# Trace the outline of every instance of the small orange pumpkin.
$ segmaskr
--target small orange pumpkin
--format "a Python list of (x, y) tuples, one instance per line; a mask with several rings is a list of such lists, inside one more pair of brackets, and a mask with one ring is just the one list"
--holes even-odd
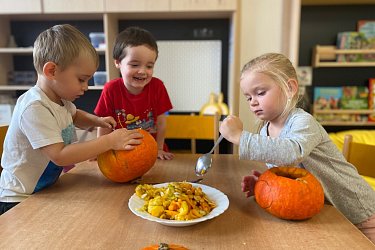
[(312, 174), (305, 169), (296, 167), (275, 167), (266, 171), (259, 177), (254, 190), (256, 202), (263, 208), (274, 216), (284, 219), (293, 220), (302, 220), (310, 218), (321, 211), (324, 204), (324, 192), (321, 184)]
[(142, 143), (138, 145), (132, 150), (110, 150), (103, 153), (99, 155), (97, 159), (99, 167), (104, 176), (111, 180), (115, 182), (126, 182), (134, 179), (141, 176), (151, 169), (155, 162), (157, 158), (157, 154), (158, 150), (156, 141), (151, 134), (144, 130), (138, 130), (143, 136)]
[(144, 248), (141, 250), (156, 250), (161, 249), (178, 250), (188, 250), (188, 249), (180, 245), (175, 244), (171, 244), (161, 243), (158, 245), (152, 245)]

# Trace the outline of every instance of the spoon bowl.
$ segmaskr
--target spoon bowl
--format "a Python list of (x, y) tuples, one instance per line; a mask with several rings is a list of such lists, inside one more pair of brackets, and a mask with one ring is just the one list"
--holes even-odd
[(216, 142), (210, 152), (207, 153), (203, 155), (198, 158), (197, 163), (195, 169), (195, 174), (198, 176), (202, 176), (211, 168), (212, 164), (212, 159), (211, 157), (212, 153), (214, 150), (219, 144), (223, 138), (223, 137), (221, 134), (219, 138)]

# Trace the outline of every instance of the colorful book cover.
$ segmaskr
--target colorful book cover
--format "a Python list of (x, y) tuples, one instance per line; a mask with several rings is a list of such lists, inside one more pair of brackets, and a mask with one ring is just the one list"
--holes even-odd
[(368, 87), (364, 86), (343, 86), (342, 89), (341, 108), (344, 109), (368, 109), (368, 100), (369, 92)]
[[(368, 88), (360, 86), (347, 86), (343, 87), (314, 87), (314, 110), (323, 110), (346, 109), (368, 109)], [(326, 113), (315, 113), (314, 116), (319, 122), (364, 122), (368, 120), (368, 115), (358, 114), (348, 114)]]
[[(342, 95), (342, 87), (314, 87), (314, 110), (323, 110), (340, 109), (340, 102)], [(333, 122), (342, 121), (351, 118), (337, 114), (332, 113), (326, 114), (314, 113), (314, 117), (320, 122)]]
[[(340, 49), (361, 49), (367, 46), (368, 42), (364, 34), (360, 32), (349, 31), (347, 32), (342, 32), (338, 33), (337, 38), (337, 48)], [(356, 62), (363, 61), (363, 55), (361, 54), (339, 54), (336, 58), (338, 62)]]
[(363, 33), (367, 39), (370, 38), (375, 38), (375, 20), (359, 20), (357, 24), (357, 31)]
[[(375, 49), (375, 20), (359, 20), (357, 26), (357, 31), (363, 33), (367, 40), (367, 43), (361, 48), (364, 49)], [(363, 60), (366, 61), (375, 61), (375, 53), (373, 54), (364, 54), (363, 56)]]
[(342, 97), (343, 93), (342, 92), (342, 87), (315, 87), (314, 90), (314, 109), (320, 110), (333, 109), (339, 109), (340, 107), (340, 101)]
[[(369, 81), (369, 100), (368, 98), (369, 104), (369, 109), (371, 110), (375, 110), (375, 78), (370, 78)], [(375, 116), (374, 114), (370, 114), (368, 117), (368, 121), (375, 122)]]

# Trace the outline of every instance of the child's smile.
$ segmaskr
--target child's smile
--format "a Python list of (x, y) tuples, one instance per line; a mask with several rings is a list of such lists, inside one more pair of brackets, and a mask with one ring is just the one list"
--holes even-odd
[(116, 67), (119, 68), (125, 85), (129, 92), (136, 95), (140, 93), (143, 89), (150, 81), (152, 77), (153, 73), (154, 66), (156, 59), (156, 52), (148, 47), (144, 45), (129, 47), (126, 48), (126, 55), (120, 62), (116, 61)]

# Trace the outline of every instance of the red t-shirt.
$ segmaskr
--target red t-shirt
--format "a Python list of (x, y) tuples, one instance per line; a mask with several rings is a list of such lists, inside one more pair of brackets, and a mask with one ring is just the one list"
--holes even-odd
[(153, 77), (140, 94), (136, 95), (131, 94), (126, 88), (122, 78), (118, 78), (106, 83), (102, 92), (100, 98), (94, 111), (96, 115), (101, 116), (99, 117), (111, 116), (116, 120), (117, 124), (116, 129), (123, 127), (129, 129), (141, 128), (155, 135), (157, 131), (156, 128), (157, 116), (158, 116), (172, 109), (172, 105), (166, 89), (163, 83), (160, 79)]

